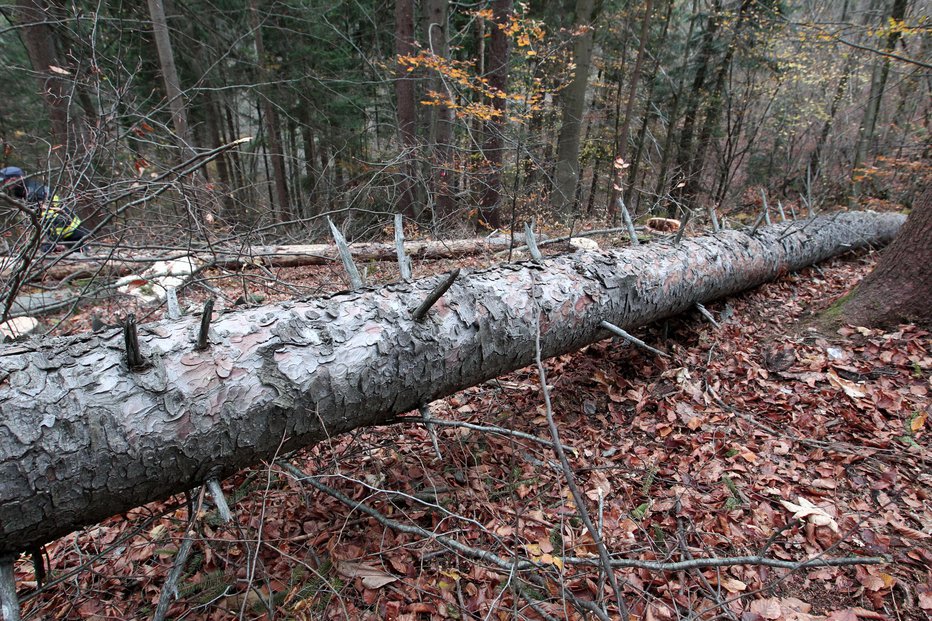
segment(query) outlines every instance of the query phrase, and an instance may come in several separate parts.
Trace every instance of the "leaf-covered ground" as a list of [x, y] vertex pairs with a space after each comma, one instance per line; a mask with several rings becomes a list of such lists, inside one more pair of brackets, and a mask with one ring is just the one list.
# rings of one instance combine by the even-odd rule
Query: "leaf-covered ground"
[[[605, 341], [545, 363], [555, 415], [578, 484], [614, 558], [664, 562], [757, 555], [797, 562], [814, 557], [885, 556], [889, 561], [876, 565], [787, 569], [750, 565], [659, 572], [633, 567], [617, 572], [631, 617], [648, 620], [720, 618], [745, 621], [888, 619], [898, 621], [927, 619], [932, 612], [932, 476], [929, 426], [932, 361], [931, 335], [910, 325], [888, 333], [850, 326], [826, 336], [799, 321], [831, 304], [871, 268], [872, 258], [848, 256], [708, 307], [722, 325], [716, 329], [696, 312], [638, 332], [643, 339], [671, 355], [664, 359], [619, 341]], [[193, 512], [196, 536], [169, 619], [498, 619], [583, 618], [568, 597], [605, 602], [613, 619], [618, 615], [611, 588], [597, 570], [594, 540], [581, 524], [562, 472], [549, 446], [519, 436], [436, 424], [438, 458], [428, 430], [422, 424], [402, 423], [347, 435], [223, 482], [236, 517], [233, 526], [221, 523], [210, 499], [198, 493], [143, 507], [46, 546], [47, 585], [36, 593], [32, 562], [24, 557], [16, 566], [26, 619], [134, 619], [151, 617]], [[430, 405], [434, 420], [502, 427], [550, 440], [536, 368], [528, 368]], [[232, 301], [243, 292], [271, 300], [321, 291], [340, 281], [336, 268], [323, 267], [215, 280]], [[427, 534], [443, 535], [509, 563], [517, 559], [537, 562], [537, 583], [527, 582], [528, 574], [455, 553]], [[411, 528], [401, 534], [297, 477], [289, 463], [345, 496]], [[92, 313], [107, 322], [127, 307], [115, 303], [67, 319], [65, 329], [89, 329]], [[375, 265], [368, 274], [372, 283], [394, 279], [391, 266]]]

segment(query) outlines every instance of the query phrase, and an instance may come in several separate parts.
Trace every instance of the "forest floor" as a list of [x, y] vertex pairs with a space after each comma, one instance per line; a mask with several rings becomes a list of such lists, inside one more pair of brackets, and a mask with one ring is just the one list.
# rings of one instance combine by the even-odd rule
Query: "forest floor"
[[[576, 480], [613, 558], [662, 562], [758, 555], [780, 560], [885, 556], [881, 564], [784, 569], [751, 563], [664, 572], [634, 567], [617, 572], [628, 610], [635, 620], [724, 619], [747, 621], [871, 620], [918, 621], [932, 615], [932, 422], [932, 337], [912, 325], [885, 332], [850, 326], [826, 335], [806, 327], [805, 318], [825, 309], [872, 268], [874, 256], [861, 254], [836, 259], [707, 307], [722, 325], [716, 328], [695, 312], [637, 331], [640, 338], [671, 355], [665, 359], [617, 340], [607, 340], [544, 362], [559, 430]], [[436, 425], [438, 456], [423, 424], [401, 423], [347, 434], [224, 481], [235, 523], [224, 524], [204, 494], [147, 505], [46, 545], [47, 584], [37, 591], [32, 562], [24, 556], [15, 567], [26, 619], [150, 619], [187, 528], [193, 504], [195, 538], [168, 619], [499, 619], [584, 618], [571, 604], [572, 597], [606, 603], [611, 619], [619, 616], [612, 590], [594, 565], [596, 547], [579, 518], [566, 481], [550, 446], [505, 432]], [[506, 428], [550, 440], [537, 368], [528, 367], [430, 405], [435, 420]], [[224, 276], [211, 281], [229, 298], [266, 302], [333, 290], [343, 279], [338, 267], [323, 266]], [[65, 331], [90, 330], [92, 315], [114, 324], [128, 309], [118, 298], [63, 320]], [[489, 257], [417, 265], [420, 274], [488, 263]], [[492, 555], [480, 561], [440, 545], [438, 534]], [[321, 483], [380, 513], [382, 521], [312, 486]], [[391, 264], [369, 264], [369, 283], [397, 279]], [[163, 310], [136, 309], [140, 322], [160, 318]], [[533, 571], [506, 568], [517, 558], [536, 562]], [[182, 304], [199, 305], [208, 294], [193, 290]], [[407, 533], [387, 529], [385, 518], [408, 525]], [[299, 479], [287, 463], [312, 477]]]

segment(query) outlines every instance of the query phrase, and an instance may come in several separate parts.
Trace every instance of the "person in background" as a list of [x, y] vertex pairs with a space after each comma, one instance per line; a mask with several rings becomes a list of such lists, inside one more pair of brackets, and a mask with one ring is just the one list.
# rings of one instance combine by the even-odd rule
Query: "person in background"
[[78, 215], [63, 205], [58, 195], [52, 194], [47, 186], [34, 179], [26, 178], [22, 169], [13, 166], [0, 169], [0, 188], [11, 196], [24, 202], [37, 213], [46, 241], [42, 243], [41, 250], [45, 252], [53, 251], [61, 247], [87, 251], [86, 238], [89, 232], [81, 226], [82, 221]]

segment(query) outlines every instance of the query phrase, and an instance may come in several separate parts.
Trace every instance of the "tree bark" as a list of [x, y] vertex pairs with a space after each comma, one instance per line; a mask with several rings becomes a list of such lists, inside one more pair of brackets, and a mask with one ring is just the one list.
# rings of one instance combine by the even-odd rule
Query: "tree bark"
[[668, 214], [671, 218], [679, 216], [677, 205], [684, 202], [686, 194], [685, 185], [689, 182], [693, 167], [693, 137], [698, 120], [700, 104], [715, 45], [715, 38], [720, 25], [719, 21], [721, 16], [722, 6], [721, 0], [713, 0], [697, 61], [697, 67], [691, 88], [689, 92], [685, 110], [684, 124], [679, 137], [679, 146], [677, 150], [677, 162], [679, 173], [683, 179], [682, 183], [677, 184], [676, 196], [677, 200], [671, 203], [668, 209]]
[[[874, 135], [892, 59], [886, 56], [876, 62], [879, 64], [874, 67], [868, 101], [862, 121], [859, 128], [855, 150], [855, 157], [852, 168], [853, 190], [852, 194], [856, 197], [860, 192], [860, 184], [858, 180], [861, 170], [866, 161]], [[885, 44], [884, 51], [888, 54], [894, 51], [901, 32], [899, 27], [905, 16], [908, 5], [908, 0], [893, 0], [889, 21], [884, 19], [885, 25], [891, 21], [894, 26], [888, 35]]]
[[[269, 94], [260, 93], [260, 102], [265, 122], [265, 127], [267, 135], [267, 152], [271, 161], [271, 173], [273, 188], [273, 207], [278, 221], [283, 222], [290, 220], [293, 216], [289, 202], [287, 180], [285, 169], [284, 154], [281, 138], [281, 128], [277, 110]], [[250, 23], [253, 30], [255, 47], [258, 58], [258, 64], [261, 81], [268, 85], [271, 81], [270, 73], [268, 69], [257, 0], [250, 0], [249, 5]]]
[[[504, 96], [492, 98], [487, 104], [500, 115], [489, 119], [484, 126], [485, 139], [482, 150], [488, 172], [484, 177], [484, 186], [479, 202], [480, 222], [492, 229], [500, 229], [502, 225], [499, 208], [504, 146], [504, 133], [507, 126], [507, 101]], [[488, 82], [490, 89], [506, 94], [509, 70], [509, 38], [505, 32], [512, 10], [512, 0], [495, 0], [491, 3], [495, 23], [492, 27], [488, 55]]]
[[22, 40], [31, 64], [37, 76], [40, 92], [46, 107], [50, 122], [53, 145], [63, 145], [65, 155], [59, 154], [60, 163], [66, 163], [68, 156], [77, 146], [77, 141], [73, 137], [69, 144], [70, 98], [67, 85], [62, 77], [50, 69], [60, 65], [57, 59], [54, 35], [49, 19], [47, 3], [43, 0], [18, 0], [14, 20], [23, 25]]
[[[444, 102], [444, 98], [452, 97], [444, 82], [444, 76], [435, 71], [430, 82], [430, 89], [441, 95], [441, 104], [432, 107], [432, 119], [430, 131], [433, 160], [431, 164], [431, 183], [435, 207], [435, 216], [438, 222], [446, 220], [454, 210], [454, 164], [452, 160], [453, 152], [453, 110]], [[450, 58], [449, 31], [449, 0], [424, 0], [425, 34], [429, 51], [444, 60]]]
[[[404, 65], [396, 62], [395, 77], [396, 116], [402, 152], [401, 161], [402, 176], [399, 186], [398, 212], [410, 218], [416, 218], [414, 189], [415, 179], [416, 120], [415, 83]], [[414, 0], [395, 0], [395, 47], [396, 59], [415, 54], [414, 27]]]
[[543, 357], [568, 353], [609, 335], [599, 326], [603, 320], [628, 329], [685, 311], [696, 304], [735, 293], [852, 248], [891, 240], [904, 218], [895, 214], [848, 213], [760, 229], [754, 237], [736, 231], [603, 253], [583, 253], [477, 271], [460, 276], [420, 323], [411, 314], [445, 277], [227, 313], [212, 320], [208, 349], [194, 350], [199, 320], [191, 317], [140, 326], [137, 338], [144, 364], [128, 369], [124, 335], [117, 332], [4, 347], [0, 356], [0, 554], [20, 551], [146, 502], [161, 499], [267, 459], [359, 427], [388, 423], [397, 415], [533, 362], [538, 331]]
[[177, 140], [182, 151], [181, 161], [187, 160], [195, 155], [191, 145], [188, 127], [188, 120], [179, 78], [177, 72], [166, 16], [162, 0], [148, 0], [148, 6], [163, 80], [174, 127], [177, 135]]
[[[640, 76], [644, 61], [646, 47], [653, 10], [653, 0], [647, 0], [644, 9], [644, 14], [641, 26], [638, 53], [630, 79], [629, 90], [622, 123], [620, 131], [616, 137], [615, 150], [617, 159], [624, 161], [627, 156], [627, 146]], [[616, 202], [620, 191], [613, 182], [611, 186], [610, 198], [608, 206], [608, 213], [612, 220], [616, 221], [618, 216]], [[618, 179], [623, 184], [623, 175], [619, 175]], [[614, 175], [616, 169], [612, 168], [611, 173]], [[633, 183], [633, 177], [628, 181]]]
[[875, 269], [857, 286], [852, 295], [842, 306], [842, 316], [846, 322], [857, 325], [886, 326], [912, 321], [932, 327], [932, 221], [932, 185], [927, 184], [894, 242], [883, 252]]
[[572, 82], [561, 95], [563, 102], [563, 112], [557, 147], [556, 163], [553, 187], [550, 199], [551, 205], [555, 212], [565, 218], [570, 217], [576, 194], [576, 188], [579, 181], [579, 159], [580, 139], [593, 45], [594, 31], [592, 24], [595, 10], [595, 0], [576, 0], [575, 29], [585, 28], [583, 32], [577, 35], [574, 48], [574, 61], [576, 65]]

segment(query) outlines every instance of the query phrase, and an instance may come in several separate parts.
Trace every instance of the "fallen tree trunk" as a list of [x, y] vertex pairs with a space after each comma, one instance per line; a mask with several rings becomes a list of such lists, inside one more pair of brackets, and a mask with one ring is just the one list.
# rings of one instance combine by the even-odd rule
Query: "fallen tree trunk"
[[363, 426], [384, 423], [396, 415], [533, 362], [538, 325], [543, 356], [559, 355], [609, 335], [599, 326], [603, 320], [628, 328], [680, 313], [696, 304], [741, 291], [846, 250], [890, 241], [904, 217], [890, 214], [851, 213], [760, 229], [753, 238], [737, 231], [604, 253], [580, 253], [542, 261], [506, 265], [461, 276], [419, 323], [411, 315], [443, 277], [221, 314], [212, 324], [208, 348], [195, 350], [199, 321], [193, 318], [142, 325], [137, 335], [142, 358], [128, 365], [124, 337], [119, 331], [0, 348], [0, 553], [21, 551], [135, 506], [166, 497], [288, 451]]
[[[257, 246], [241, 248], [219, 248], [186, 252], [173, 252], [160, 256], [127, 257], [118, 253], [109, 258], [70, 256], [60, 258], [52, 264], [35, 263], [30, 269], [37, 276], [57, 281], [81, 273], [121, 276], [143, 270], [148, 264], [190, 256], [200, 263], [207, 263], [223, 268], [234, 269], [259, 265], [270, 267], [293, 267], [339, 263], [340, 259], [335, 244], [306, 244], [299, 245]], [[429, 260], [453, 258], [509, 249], [510, 240], [506, 238], [466, 239], [442, 241], [409, 241], [404, 244], [406, 254], [414, 259]], [[395, 244], [379, 243], [357, 243], [350, 246], [350, 251], [355, 261], [360, 262], [397, 260]], [[20, 265], [15, 257], [0, 257], [0, 277], [9, 277]]]

